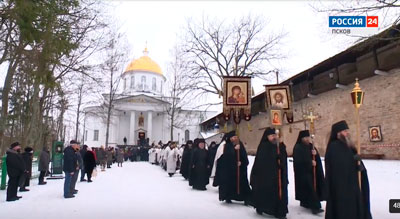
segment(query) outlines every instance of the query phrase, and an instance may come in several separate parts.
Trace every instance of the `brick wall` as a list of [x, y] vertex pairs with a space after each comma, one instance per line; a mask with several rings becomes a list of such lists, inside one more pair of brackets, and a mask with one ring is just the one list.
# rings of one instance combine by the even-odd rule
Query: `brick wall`
[[[362, 154], [383, 154], [385, 159], [400, 159], [400, 69], [392, 69], [389, 76], [384, 76], [376, 75], [360, 81], [360, 86], [365, 92], [364, 105], [360, 108], [361, 128], [361, 136]], [[293, 103], [295, 122], [301, 120], [304, 113], [307, 108], [312, 107], [316, 113], [322, 117], [315, 124], [316, 133], [315, 144], [322, 154], [324, 155], [332, 123], [345, 119], [348, 123], [354, 140], [356, 140], [355, 111], [350, 98], [350, 93], [354, 85], [350, 84], [347, 89], [336, 89], [320, 94], [313, 98], [307, 98], [297, 102]], [[249, 154], [254, 154], [264, 131], [259, 129], [267, 127], [270, 123], [268, 113], [261, 113], [253, 117], [250, 122], [242, 121], [239, 127], [240, 137], [247, 149]], [[305, 123], [301, 121], [290, 125], [286, 125], [282, 127], [284, 141], [287, 146], [287, 151], [290, 156], [299, 131], [305, 128]], [[374, 143], [369, 141], [369, 126], [374, 126], [380, 125], [382, 131], [383, 141]]]

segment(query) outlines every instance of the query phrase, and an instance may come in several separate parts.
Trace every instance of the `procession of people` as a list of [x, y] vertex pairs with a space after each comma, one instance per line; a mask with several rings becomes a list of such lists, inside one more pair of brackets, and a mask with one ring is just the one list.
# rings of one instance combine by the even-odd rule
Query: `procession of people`
[[[295, 194], [288, 194], [288, 155], [285, 144], [280, 137], [279, 131], [273, 127], [266, 128], [258, 146], [251, 172], [249, 181], [247, 172], [249, 163], [248, 155], [246, 149], [235, 131], [225, 133], [219, 145], [214, 142], [207, 146], [205, 139], [198, 138], [180, 146], [175, 142], [171, 141], [164, 145], [161, 141], [157, 144], [153, 143], [147, 152], [148, 162], [154, 165], [159, 165], [172, 178], [178, 171], [193, 189], [202, 191], [206, 190], [211, 178], [212, 186], [218, 187], [219, 199], [229, 204], [233, 201], [243, 202], [247, 206], [253, 206], [257, 214], [267, 214], [277, 218], [284, 219], [289, 212], [288, 205], [289, 195], [294, 195], [302, 207], [309, 210], [313, 214], [320, 214], [324, 212], [320, 201], [327, 201], [325, 219], [371, 219], [369, 196], [369, 185], [367, 172], [350, 136], [347, 121], [341, 121], [332, 125], [331, 132], [325, 158], [325, 175], [320, 155], [314, 144], [309, 130], [300, 131], [293, 150], [293, 161]], [[115, 162], [122, 167], [127, 150], [101, 147], [95, 150], [86, 145], [80, 146], [79, 142], [72, 140], [64, 150], [63, 162], [64, 180], [64, 198], [74, 198], [78, 192], [76, 188], [79, 174], [81, 182], [91, 182], [98, 163], [103, 171]], [[21, 154], [21, 144], [15, 141], [7, 151], [7, 172], [9, 177], [6, 201], [16, 201], [23, 197], [17, 195], [18, 187], [20, 192], [28, 192], [32, 173], [33, 148], [27, 146]], [[44, 147], [40, 154], [39, 167], [40, 174], [38, 184], [46, 185], [45, 176], [49, 168], [50, 157], [48, 148]]]
[[[310, 214], [319, 215], [325, 212], [320, 201], [327, 201], [325, 219], [371, 219], [369, 199], [369, 185], [366, 169], [356, 150], [349, 133], [349, 128], [344, 120], [332, 125], [331, 134], [327, 148], [325, 160], [325, 175], [321, 157], [312, 140], [312, 135], [309, 130], [300, 131], [292, 153], [293, 157], [294, 180], [295, 194], [288, 194], [289, 179], [288, 174], [288, 155], [285, 144], [280, 136], [279, 130], [272, 127], [267, 127], [264, 132], [259, 144], [251, 171], [249, 183], [247, 171], [249, 163], [246, 149], [235, 131], [225, 133], [220, 143], [211, 142], [207, 147], [204, 139], [189, 140], [178, 148], [176, 142], [155, 145], [149, 150], [150, 164], [159, 165], [172, 177], [179, 168], [181, 175], [193, 189], [202, 191], [207, 190], [206, 186], [212, 181], [212, 186], [218, 187], [220, 201], [224, 201], [229, 204], [233, 201], [243, 202], [247, 206], [252, 206], [259, 215], [266, 214], [280, 219], [284, 219], [291, 212], [288, 208], [289, 195], [294, 195], [300, 206], [309, 210]], [[357, 176], [359, 171], [361, 172], [361, 185]], [[181, 158], [180, 166], [177, 162]]]

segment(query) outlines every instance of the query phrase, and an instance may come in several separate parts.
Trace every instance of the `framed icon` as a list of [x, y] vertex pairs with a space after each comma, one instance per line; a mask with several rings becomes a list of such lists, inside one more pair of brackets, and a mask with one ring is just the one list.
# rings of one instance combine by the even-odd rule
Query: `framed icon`
[[266, 85], [267, 102], [267, 106], [271, 108], [271, 109], [275, 109], [290, 110], [291, 108], [291, 99], [290, 90], [289, 86], [273, 85]]
[[381, 142], [383, 140], [381, 131], [381, 127], [379, 125], [377, 126], [370, 126], [369, 129], [369, 137], [371, 142]]
[[280, 110], [271, 110], [271, 124], [274, 126], [281, 126], [283, 124], [282, 119], [282, 111]]

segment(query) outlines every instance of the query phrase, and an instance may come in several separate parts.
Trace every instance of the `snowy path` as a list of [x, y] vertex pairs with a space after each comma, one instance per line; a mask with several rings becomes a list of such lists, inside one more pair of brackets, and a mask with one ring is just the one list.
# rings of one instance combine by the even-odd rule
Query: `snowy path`
[[[242, 204], [226, 204], [218, 201], [218, 190], [209, 185], [208, 190], [204, 192], [192, 190], [179, 174], [171, 178], [157, 166], [153, 166], [146, 162], [132, 163], [124, 163], [124, 168], [117, 168], [115, 164], [112, 169], [100, 173], [96, 180], [91, 184], [78, 182], [77, 187], [79, 193], [76, 198], [67, 200], [62, 198], [63, 180], [48, 180], [47, 186], [38, 186], [36, 180], [32, 181], [31, 191], [27, 193], [18, 193], [24, 197], [18, 202], [5, 202], [5, 191], [0, 191], [0, 218], [9, 219], [20, 219], [24, 218], [37, 219], [82, 219], [86, 218], [101, 219], [111, 218], [126, 219], [145, 219], [149, 218], [170, 219], [182, 219], [191, 218], [195, 219], [254, 218], [270, 218], [266, 216], [260, 216], [256, 214], [254, 208], [246, 207]], [[365, 161], [370, 177], [373, 218], [382, 219], [400, 218], [400, 214], [388, 214], [388, 199], [393, 198], [400, 198], [400, 191], [398, 187], [400, 180], [400, 161]], [[304, 219], [323, 218], [323, 214], [318, 216], [311, 215], [304, 209], [298, 206], [298, 202], [294, 200], [292, 167], [289, 171], [290, 182], [289, 189], [289, 219]], [[251, 165], [254, 159], [250, 156]], [[293, 163], [289, 162], [289, 168]]]

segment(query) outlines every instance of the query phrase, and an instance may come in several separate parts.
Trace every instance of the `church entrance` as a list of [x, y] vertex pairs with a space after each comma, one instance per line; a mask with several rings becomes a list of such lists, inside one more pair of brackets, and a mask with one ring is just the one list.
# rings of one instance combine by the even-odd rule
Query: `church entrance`
[[146, 132], [138, 132], [138, 138], [139, 140], [144, 139], [146, 138], [145, 133]]
[[138, 132], [138, 146], [143, 146], [141, 147], [145, 146], [148, 146], [148, 143], [146, 137], [146, 133], [142, 131], [140, 132]]

